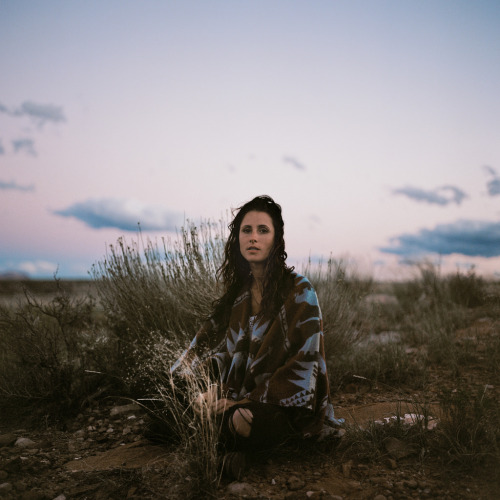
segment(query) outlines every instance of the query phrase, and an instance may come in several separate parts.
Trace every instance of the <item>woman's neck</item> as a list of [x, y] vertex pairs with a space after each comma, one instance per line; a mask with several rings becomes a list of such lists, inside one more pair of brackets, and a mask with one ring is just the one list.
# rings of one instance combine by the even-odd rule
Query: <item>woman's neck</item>
[[263, 281], [264, 277], [264, 273], [265, 269], [264, 265], [260, 265], [252, 263], [250, 263], [250, 271], [254, 279], [258, 280]]

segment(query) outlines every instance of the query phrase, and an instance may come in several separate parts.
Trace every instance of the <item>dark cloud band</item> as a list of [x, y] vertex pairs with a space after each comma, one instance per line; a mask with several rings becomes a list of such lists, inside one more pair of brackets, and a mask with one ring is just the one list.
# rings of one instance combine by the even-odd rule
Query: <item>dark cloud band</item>
[[0, 113], [4, 113], [10, 116], [20, 117], [25, 116], [29, 117], [40, 125], [44, 125], [47, 122], [51, 122], [56, 123], [61, 122], [65, 122], [66, 120], [62, 107], [49, 104], [39, 104], [32, 101], [26, 101], [16, 108], [10, 109], [0, 103]]
[[10, 190], [25, 191], [23, 192], [30, 191], [34, 191], [34, 185], [20, 185], [13, 181], [9, 182], [0, 181], [0, 190]]
[[489, 196], [495, 196], [500, 195], [500, 176], [498, 176], [496, 170], [489, 166], [484, 166], [484, 170], [490, 175], [493, 176], [491, 180], [487, 182], [487, 188]]
[[500, 222], [461, 220], [452, 223], [438, 225], [433, 229], [423, 229], [415, 234], [403, 234], [390, 240], [391, 246], [379, 248], [382, 252], [405, 256], [420, 256], [431, 253], [443, 255], [458, 254], [469, 256], [492, 257], [500, 256]]
[[398, 195], [403, 195], [411, 199], [419, 202], [423, 202], [445, 206], [451, 203], [455, 203], [459, 206], [465, 197], [467, 197], [466, 193], [462, 190], [454, 186], [449, 185], [445, 185], [432, 190], [426, 190], [419, 188], [410, 186], [402, 188], [394, 189], [391, 193]]
[[304, 164], [300, 162], [296, 159], [292, 157], [288, 156], [284, 156], [283, 159], [284, 162], [287, 163], [291, 165], [295, 168], [299, 170], [306, 170], [306, 168]]
[[23, 152], [32, 156], [37, 156], [34, 140], [27, 138], [23, 138], [19, 139], [12, 140], [12, 146], [15, 153]]

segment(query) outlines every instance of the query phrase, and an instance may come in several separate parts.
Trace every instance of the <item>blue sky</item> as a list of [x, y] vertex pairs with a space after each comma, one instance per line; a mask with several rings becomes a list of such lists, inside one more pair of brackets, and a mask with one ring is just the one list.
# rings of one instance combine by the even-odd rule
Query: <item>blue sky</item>
[[0, 0], [0, 273], [19, 269], [35, 277], [50, 277], [57, 268], [60, 277], [85, 277], [90, 268], [120, 236], [135, 239], [138, 221], [147, 237], [170, 237], [187, 219], [218, 219], [257, 194], [271, 194], [284, 208], [287, 249], [291, 263], [300, 264], [310, 256], [345, 257], [376, 277], [392, 279], [404, 275], [406, 260], [432, 259], [448, 271], [473, 265], [485, 276], [500, 272], [500, 34], [500, 3], [493, 1], [182, 1], [49, 1]]

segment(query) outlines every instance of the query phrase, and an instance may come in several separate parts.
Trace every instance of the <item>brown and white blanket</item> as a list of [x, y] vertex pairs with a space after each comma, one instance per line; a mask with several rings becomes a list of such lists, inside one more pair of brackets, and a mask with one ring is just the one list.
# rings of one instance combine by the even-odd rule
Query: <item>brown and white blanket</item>
[[341, 423], [334, 418], [333, 408], [329, 400], [329, 384], [325, 359], [322, 317], [316, 292], [306, 277], [293, 272], [294, 285], [276, 317], [270, 320], [257, 319], [253, 325], [251, 314], [251, 296], [248, 290], [242, 292], [234, 302], [228, 328], [219, 334], [217, 326], [212, 320], [205, 323], [182, 356], [172, 367], [172, 371], [188, 366], [194, 367], [199, 363], [209, 361], [217, 364], [222, 389], [225, 396], [236, 401], [245, 398], [255, 401], [288, 407], [297, 407], [305, 409], [310, 418], [304, 420], [301, 431], [305, 437], [320, 433], [325, 424], [335, 426]]

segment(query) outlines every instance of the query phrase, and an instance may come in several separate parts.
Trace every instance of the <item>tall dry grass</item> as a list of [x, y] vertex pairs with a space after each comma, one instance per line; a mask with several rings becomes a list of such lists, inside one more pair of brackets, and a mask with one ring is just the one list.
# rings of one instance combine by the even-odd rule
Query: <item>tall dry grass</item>
[[131, 371], [130, 376], [140, 376], [151, 381], [148, 394], [137, 400], [149, 413], [152, 420], [152, 428], [155, 438], [163, 442], [170, 441], [176, 445], [180, 460], [183, 465], [183, 474], [190, 477], [193, 498], [206, 498], [214, 496], [221, 477], [219, 436], [220, 432], [220, 417], [216, 415], [208, 401], [199, 399], [199, 395], [206, 392], [213, 385], [208, 366], [200, 364], [193, 370], [189, 366], [181, 367], [182, 376], [170, 372], [170, 360], [179, 358], [181, 353], [175, 343], [160, 335], [155, 335], [146, 350], [148, 360]]

